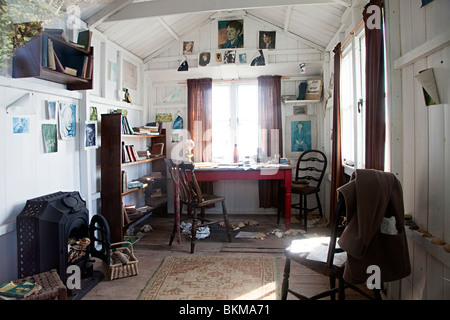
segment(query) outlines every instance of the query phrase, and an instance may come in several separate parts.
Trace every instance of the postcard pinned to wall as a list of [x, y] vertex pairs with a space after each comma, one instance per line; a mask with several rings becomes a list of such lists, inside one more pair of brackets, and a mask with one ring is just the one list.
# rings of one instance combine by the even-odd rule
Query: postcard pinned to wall
[[417, 76], [416, 74], [416, 79], [419, 81], [423, 88], [423, 90], [426, 106], [440, 104], [440, 101], [437, 87], [433, 70], [431, 67], [430, 69], [426, 69], [422, 71], [421, 70]]

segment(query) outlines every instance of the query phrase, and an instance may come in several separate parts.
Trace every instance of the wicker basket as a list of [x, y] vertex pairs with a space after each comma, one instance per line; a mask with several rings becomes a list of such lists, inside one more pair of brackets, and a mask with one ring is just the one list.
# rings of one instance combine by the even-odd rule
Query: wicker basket
[[[109, 280], [113, 280], [126, 277], [133, 276], [138, 274], [138, 261], [134, 255], [133, 250], [133, 246], [131, 242], [125, 241], [111, 244], [111, 254], [110, 265], [108, 265], [104, 262], [103, 262], [107, 270]], [[114, 259], [112, 259], [113, 253], [116, 251], [122, 253], [129, 257], [129, 261], [125, 263], [119, 262], [114, 262]], [[123, 245], [128, 244], [128, 247]]]

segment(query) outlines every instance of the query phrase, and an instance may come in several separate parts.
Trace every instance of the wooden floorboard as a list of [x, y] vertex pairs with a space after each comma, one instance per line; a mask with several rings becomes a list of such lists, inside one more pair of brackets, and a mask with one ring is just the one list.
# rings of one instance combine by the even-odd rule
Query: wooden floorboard
[[[135, 255], [138, 260], [138, 275], [110, 281], [105, 279], [99, 283], [84, 296], [83, 300], [136, 300], [140, 293], [159, 266], [165, 257], [190, 255], [190, 240], [182, 235], [180, 244], [175, 240], [172, 245], [168, 246], [173, 224], [173, 216], [151, 217], [139, 225], [135, 230], [138, 231], [141, 226], [149, 224], [153, 229], [133, 245]], [[245, 226], [237, 230], [232, 231], [232, 243], [228, 242], [225, 228], [218, 225], [212, 226], [210, 236], [202, 240], [197, 240], [194, 255], [257, 255], [272, 256], [277, 258], [279, 282], [281, 286], [285, 261], [284, 254], [284, 248], [288, 246], [292, 240], [304, 237], [304, 235], [290, 236], [279, 238], [271, 232], [276, 229], [285, 230], [284, 225], [276, 223], [276, 216], [270, 215], [231, 215], [230, 220], [235, 222], [251, 220], [257, 222], [258, 226]], [[307, 295], [328, 289], [328, 278], [315, 273], [308, 269], [295, 263], [291, 263], [290, 289], [301, 290]], [[265, 240], [255, 239], [239, 239], [235, 237], [240, 231], [259, 232], [266, 234]], [[315, 227], [308, 229], [308, 234], [328, 235], [328, 228]], [[292, 229], [302, 230], [303, 226], [294, 218]], [[95, 259], [95, 269], [105, 272], [100, 261]], [[357, 295], [349, 294], [348, 299], [364, 299]], [[295, 299], [292, 295], [288, 295], [288, 300]]]

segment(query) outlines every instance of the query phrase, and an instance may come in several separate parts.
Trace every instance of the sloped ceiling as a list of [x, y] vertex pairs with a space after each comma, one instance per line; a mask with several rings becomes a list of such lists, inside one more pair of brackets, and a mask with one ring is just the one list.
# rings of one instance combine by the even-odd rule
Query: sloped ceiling
[[87, 23], [89, 28], [96, 28], [116, 44], [126, 49], [144, 61], [148, 61], [169, 44], [180, 39], [185, 35], [213, 18], [217, 14], [238, 10], [243, 13], [249, 18], [264, 22], [305, 44], [309, 47], [323, 52], [332, 39], [342, 26], [341, 19], [347, 9], [352, 6], [352, 0], [230, 0], [223, 1], [195, 0], [155, 0], [151, 1], [143, 0], [136, 1], [128, 0], [101, 0], [82, 9], [81, 19]]

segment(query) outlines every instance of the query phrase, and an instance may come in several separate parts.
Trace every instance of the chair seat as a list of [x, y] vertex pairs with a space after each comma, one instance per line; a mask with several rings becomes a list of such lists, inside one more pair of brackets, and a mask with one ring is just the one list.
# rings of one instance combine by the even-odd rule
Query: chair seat
[[333, 265], [330, 269], [327, 266], [327, 259], [329, 248], [330, 237], [317, 237], [313, 238], [296, 240], [292, 241], [290, 246], [285, 251], [286, 257], [303, 265], [318, 273], [328, 276], [333, 276], [338, 277], [342, 272], [347, 258], [346, 253], [336, 247], [336, 253], [334, 254]]
[[297, 187], [294, 185], [292, 185], [291, 192], [297, 194], [306, 195], [313, 194], [319, 192], [320, 192], [320, 188], [312, 186], [302, 187]]

